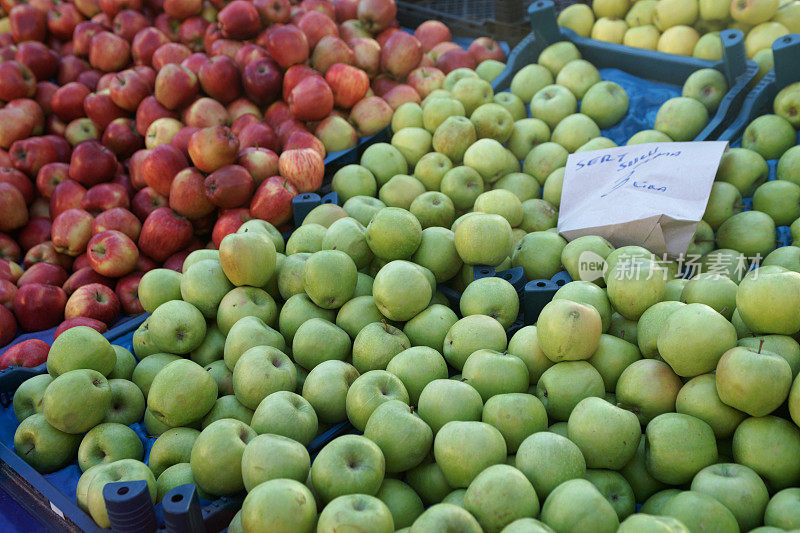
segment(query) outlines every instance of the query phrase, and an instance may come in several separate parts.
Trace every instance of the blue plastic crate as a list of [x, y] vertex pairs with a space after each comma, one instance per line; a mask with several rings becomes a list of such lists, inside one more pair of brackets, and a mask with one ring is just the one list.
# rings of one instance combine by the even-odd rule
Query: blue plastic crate
[[567, 40], [574, 43], [584, 58], [598, 68], [603, 79], [616, 82], [624, 87], [630, 99], [630, 110], [621, 123], [601, 132], [619, 144], [624, 144], [632, 134], [643, 129], [652, 129], [657, 110], [664, 101], [681, 94], [683, 84], [690, 75], [699, 69], [714, 68], [724, 74], [730, 87], [715, 114], [695, 140], [714, 140], [734, 119], [746, 96], [748, 85], [759, 71], [756, 62], [746, 60], [743, 34], [737, 30], [725, 30], [720, 33], [724, 47], [723, 59], [718, 61], [705, 60], [602, 42], [580, 36], [568, 29], [558, 27], [553, 3], [549, 0], [537, 0], [528, 9], [533, 31], [513, 50], [505, 70], [491, 83], [496, 92], [508, 90], [514, 75], [523, 67], [536, 61], [542, 50], [555, 42]]

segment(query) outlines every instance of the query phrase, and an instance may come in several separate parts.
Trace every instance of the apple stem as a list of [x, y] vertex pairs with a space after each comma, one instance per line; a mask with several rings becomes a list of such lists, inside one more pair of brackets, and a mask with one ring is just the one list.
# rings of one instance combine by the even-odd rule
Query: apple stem
[[388, 333], [390, 333], [390, 327], [386, 321], [386, 319], [382, 319], [381, 321], [384, 327], [384, 330]]
[[758, 353], [761, 354], [762, 348], [765, 341], [765, 339], [761, 339], [759, 344]]

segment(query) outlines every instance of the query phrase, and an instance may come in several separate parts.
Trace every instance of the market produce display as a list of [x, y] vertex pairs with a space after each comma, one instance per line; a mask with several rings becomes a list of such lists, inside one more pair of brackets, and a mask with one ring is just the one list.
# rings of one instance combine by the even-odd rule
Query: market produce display
[[176, 1], [143, 6], [142, 2], [4, 3], [0, 29], [0, 100], [7, 103], [0, 111], [0, 233], [1, 278], [0, 345], [7, 345], [18, 333], [48, 330], [67, 320], [105, 331], [120, 315], [142, 313], [136, 290], [143, 273], [160, 265], [179, 270], [188, 252], [209, 245], [218, 246], [222, 238], [253, 217], [281, 226], [290, 220], [294, 195], [320, 189], [326, 156], [352, 148], [389, 125], [395, 108], [406, 102], [418, 102], [454, 68], [475, 68], [485, 77], [503, 70], [504, 51], [490, 38], [475, 39], [466, 50], [453, 43], [449, 28], [436, 20], [422, 25], [413, 34], [397, 29], [393, 1], [312, 1], [295, 6], [284, 0], [257, 3], [241, 0], [211, 4]]
[[[0, 206], [19, 207], [2, 216], [0, 342], [9, 343], [18, 332], [57, 327], [52, 343], [27, 339], [0, 356], [0, 379], [41, 364], [42, 373], [16, 383], [10, 407], [0, 410], [0, 437], [23, 461], [47, 477], [73, 471], [66, 495], [102, 529], [115, 521], [103, 492], [112, 482], [144, 481], [153, 505], [184, 484], [194, 484], [202, 505], [226, 496], [237, 502], [229, 532], [592, 532], [793, 530], [800, 527], [800, 247], [800, 210], [799, 81], [776, 91], [771, 107], [738, 131], [720, 163], [706, 209], [685, 255], [660, 258], [641, 246], [616, 246], [594, 234], [567, 241], [556, 230], [568, 155], [623, 145], [694, 140], [706, 128], [730, 87], [721, 70], [701, 67], [675, 88], [625, 84], [627, 73], [590, 64], [571, 41], [554, 42], [511, 76], [508, 91], [494, 91], [491, 82], [505, 70], [503, 49], [488, 36], [459, 47], [447, 26], [437, 21], [399, 30], [393, 0], [183, 2], [149, 5], [75, 3], [0, 5], [7, 12], [0, 92], [13, 123], [36, 122], [10, 134], [0, 156]], [[523, 292], [501, 276], [514, 269], [527, 280], [566, 279], [532, 324], [522, 324]], [[691, 10], [670, 0], [639, 0], [630, 13], [651, 10], [657, 24]], [[108, 339], [120, 313], [146, 315], [128, 338]], [[334, 199], [293, 218], [293, 198], [314, 191]], [[602, 261], [602, 272], [584, 279], [584, 253]], [[31, 42], [57, 59], [47, 76], [44, 57], [23, 52]], [[574, 6], [561, 13], [562, 25], [586, 14], [587, 6]], [[336, 152], [357, 148], [345, 165], [336, 164]], [[131, 135], [115, 142], [114, 123]], [[594, 11], [623, 8], [595, 1]], [[94, 113], [87, 100], [105, 98]]]
[[632, 2], [625, 0], [593, 0], [590, 5], [576, 3], [566, 8], [559, 14], [558, 23], [582, 36], [617, 44], [706, 59], [718, 59], [722, 57], [723, 48], [719, 33], [722, 29], [737, 29], [746, 34], [746, 54], [759, 64], [762, 76], [773, 68], [772, 43], [784, 35], [800, 32], [800, 2], [793, 0], [643, 0]]

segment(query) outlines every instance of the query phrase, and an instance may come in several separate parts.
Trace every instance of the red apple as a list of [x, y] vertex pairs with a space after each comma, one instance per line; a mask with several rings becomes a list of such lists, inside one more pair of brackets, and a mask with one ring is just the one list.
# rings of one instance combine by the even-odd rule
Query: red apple
[[335, 0], [333, 1], [335, 12], [335, 17], [338, 22], [342, 23], [349, 20], [358, 18], [358, 8], [359, 0]]
[[56, 217], [53, 221], [51, 230], [53, 246], [57, 252], [74, 257], [83, 253], [86, 249], [87, 244], [92, 235], [92, 226], [94, 222], [94, 217], [89, 213], [82, 209], [68, 209]]
[[180, 217], [167, 207], [159, 207], [149, 214], [144, 222], [138, 243], [140, 251], [156, 261], [162, 261], [174, 253], [184, 248], [191, 241], [193, 232], [191, 222], [184, 218]]
[[38, 283], [58, 286], [62, 286], [68, 277], [67, 272], [60, 266], [42, 262], [33, 265], [22, 274], [17, 283], [17, 287], [21, 287], [30, 283]]
[[114, 278], [122, 277], [135, 269], [138, 258], [139, 251], [133, 240], [122, 232], [114, 230], [107, 230], [93, 236], [87, 246], [87, 257], [92, 268], [101, 275]]
[[[18, 328], [16, 319], [11, 311], [5, 307], [0, 307], [0, 346], [4, 346], [11, 342], [16, 336]], [[4, 353], [0, 360], [0, 369], [2, 369], [12, 365], [13, 363], [8, 361]]]
[[183, 263], [190, 252], [185, 251], [181, 251], [174, 254], [165, 260], [162, 266], [162, 268], [173, 270], [178, 272], [182, 272]]
[[435, 45], [427, 54], [436, 62], [445, 53], [451, 50], [462, 50], [460, 46], [452, 42], [448, 41], [449, 42], [441, 42]]
[[105, 72], [116, 72], [123, 69], [131, 61], [130, 48], [130, 44], [125, 39], [105, 30], [94, 35], [91, 40], [89, 50], [89, 62], [92, 67]]
[[309, 132], [303, 131], [297, 131], [290, 135], [283, 147], [284, 151], [308, 148], [313, 150], [320, 154], [323, 159], [326, 157], [326, 151], [324, 145], [319, 139]]
[[115, 230], [123, 233], [133, 240], [137, 241], [141, 231], [141, 223], [136, 216], [125, 208], [116, 207], [108, 210], [97, 215], [92, 227], [92, 235], [96, 235], [99, 233], [110, 230]]
[[275, 62], [270, 58], [261, 58], [249, 63], [244, 69], [242, 76], [242, 83], [247, 96], [256, 103], [266, 107], [277, 99], [281, 93], [281, 89], [283, 78], [280, 70]]
[[5, 61], [0, 64], [0, 100], [8, 101], [20, 98], [33, 98], [36, 92], [36, 78], [30, 69], [25, 65], [17, 61]]
[[135, 315], [143, 313], [144, 309], [138, 297], [138, 289], [139, 283], [144, 273], [142, 272], [134, 272], [121, 278], [117, 283], [115, 288], [115, 292], [120, 302], [123, 312], [127, 315]]
[[146, 65], [151, 66], [154, 52], [162, 45], [170, 42], [168, 37], [156, 27], [148, 27], [139, 31], [133, 39], [131, 49], [132, 57], [136, 65]]
[[6, 232], [15, 230], [24, 226], [28, 221], [28, 212], [24, 197], [18, 189], [8, 183], [0, 183], [0, 213], [3, 213], [0, 217], [0, 231]]
[[71, 154], [72, 148], [64, 138], [57, 135], [46, 135], [41, 138], [49, 140], [56, 150], [58, 157], [58, 162], [65, 162], [69, 161]]
[[298, 20], [297, 25], [307, 38], [309, 48], [313, 50], [319, 41], [325, 36], [333, 36], [338, 37], [338, 28], [335, 22], [330, 17], [318, 10], [311, 10], [302, 15]]
[[339, 28], [339, 35], [346, 43], [356, 38], [371, 38], [371, 35], [357, 19], [353, 18], [353, 19], [346, 20], [340, 23]]
[[420, 67], [411, 72], [408, 76], [406, 81], [410, 86], [414, 88], [421, 98], [424, 98], [434, 90], [442, 87], [445, 77], [444, 73], [438, 69], [433, 67]]
[[191, 160], [195, 167], [204, 172], [210, 173], [224, 166], [234, 163], [239, 149], [239, 142], [230, 129], [224, 126], [215, 126], [202, 129], [193, 134], [188, 145], [188, 150]]
[[144, 148], [144, 137], [140, 135], [136, 129], [136, 124], [133, 119], [125, 118], [119, 118], [111, 122], [105, 130], [102, 137], [103, 144], [107, 147], [120, 159], [126, 159], [138, 150]]
[[92, 318], [102, 322], [109, 326], [115, 322], [120, 312], [120, 302], [113, 290], [103, 284], [90, 284], [79, 287], [69, 296], [63, 313], [66, 319], [82, 317]]
[[50, 214], [53, 219], [66, 210], [74, 208], [80, 208], [83, 197], [86, 193], [86, 189], [76, 181], [70, 179], [66, 179], [55, 186], [50, 199]]
[[32, 283], [19, 288], [14, 299], [14, 313], [21, 328], [27, 331], [38, 331], [48, 329], [55, 326], [61, 322], [64, 316], [64, 311], [67, 301], [67, 297], [64, 291], [59, 287], [41, 284]]
[[51, 35], [55, 36], [62, 41], [68, 41], [72, 39], [76, 26], [84, 20], [83, 16], [73, 4], [69, 3], [56, 4], [47, 14], [47, 27]]
[[10, 310], [13, 310], [13, 300], [18, 288], [15, 284], [8, 280], [4, 279], [0, 279], [0, 305]]
[[312, 54], [311, 61], [313, 67], [318, 71], [324, 75], [332, 65], [339, 63], [352, 64], [354, 60], [354, 53], [343, 40], [336, 36], [327, 35], [320, 39]]
[[291, 219], [292, 213], [292, 200], [298, 193], [294, 186], [285, 178], [278, 176], [272, 176], [263, 182], [256, 191], [250, 205], [250, 213], [257, 218], [267, 221], [277, 226], [286, 223]]
[[[21, 109], [4, 108], [0, 110], [0, 124], [3, 124], [3, 128], [0, 128], [0, 148], [7, 149], [15, 142], [27, 138], [32, 134], [35, 124], [33, 120]], [[1, 68], [6, 63], [0, 63]]]
[[201, 14], [203, 4], [201, 0], [164, 0], [163, 7], [165, 13], [170, 17], [177, 20], [184, 20], [190, 17]]
[[172, 181], [178, 172], [189, 166], [187, 159], [179, 149], [170, 144], [162, 144], [152, 149], [145, 159], [142, 164], [141, 170], [145, 183], [160, 194], [165, 196], [169, 195]]
[[281, 147], [287, 142], [289, 137], [296, 131], [307, 131], [307, 129], [303, 123], [295, 119], [289, 119], [281, 123], [278, 127], [276, 131], [278, 135], [279, 143]]
[[412, 35], [402, 31], [397, 31], [387, 40], [381, 51], [381, 68], [397, 78], [402, 79], [409, 73], [418, 66], [423, 54], [420, 42]]
[[341, 63], [337, 63], [330, 68], [326, 73], [325, 78], [333, 93], [335, 106], [345, 109], [349, 109], [365, 96], [369, 86], [369, 78], [366, 72], [358, 68]]
[[99, 4], [102, 11], [108, 18], [112, 18], [122, 11], [125, 10], [141, 11], [143, 7], [143, 3], [142, 0], [99, 0]]
[[136, 267], [136, 271], [147, 272], [154, 269], [158, 267], [158, 263], [157, 265], [156, 262], [140, 253], [137, 262]]
[[[18, 245], [12, 241], [13, 245], [16, 246], [16, 250], [4, 243], [2, 247], [3, 259], [0, 259], [0, 279], [8, 280], [15, 284], [24, 272], [22, 268], [16, 261], [18, 261], [20, 252]], [[5, 241], [8, 236], [3, 235], [3, 241]]]
[[486, 60], [490, 59], [502, 62], [505, 60], [505, 54], [502, 49], [496, 41], [488, 37], [479, 37], [472, 42], [468, 47], [468, 51], [474, 58], [476, 65]]
[[96, 91], [99, 84], [100, 80], [103, 75], [101, 72], [93, 69], [88, 69], [80, 71], [77, 76], [76, 81], [83, 84], [88, 87], [92, 91]]
[[263, 58], [270, 58], [266, 50], [262, 47], [253, 43], [245, 43], [233, 59], [241, 71], [251, 62]]
[[334, 99], [331, 89], [321, 76], [309, 76], [296, 85], [292, 90], [287, 101], [291, 112], [296, 119], [304, 121], [309, 121], [320, 120], [326, 117], [333, 109]]
[[386, 43], [390, 37], [401, 30], [396, 27], [389, 27], [381, 32], [375, 36], [376, 41], [378, 42], [382, 49], [385, 47]]
[[116, 183], [104, 183], [92, 187], [88, 189], [81, 202], [81, 208], [90, 213], [97, 214], [115, 208], [128, 208], [130, 204], [130, 200], [126, 189], [123, 185]]
[[32, 218], [26, 226], [20, 230], [18, 237], [19, 243], [23, 250], [27, 250], [37, 245], [50, 239], [51, 233], [51, 222], [49, 218], [43, 217]]
[[55, 264], [60, 266], [67, 270], [71, 268], [72, 261], [72, 257], [65, 254], [58, 253], [51, 241], [46, 241], [35, 246], [27, 251], [23, 259], [23, 267], [28, 268], [35, 263], [44, 262]]
[[[102, 129], [106, 128], [110, 122], [118, 118], [127, 117], [128, 114], [122, 109], [115, 105], [111, 99], [109, 90], [92, 93], [86, 96], [83, 102], [83, 107], [86, 116], [90, 118]], [[147, 98], [139, 105], [142, 107]], [[143, 135], [144, 131], [138, 132]]]
[[153, 53], [152, 60], [152, 65], [158, 72], [166, 65], [171, 63], [180, 64], [192, 55], [192, 50], [186, 45], [179, 43], [170, 42], [162, 45]]
[[160, 13], [154, 20], [154, 26], [164, 33], [171, 41], [178, 41], [178, 32], [180, 25], [180, 21], [171, 18], [165, 13]]
[[291, 25], [285, 25], [277, 28], [271, 31], [267, 40], [266, 48], [271, 57], [275, 59], [282, 68], [287, 68], [292, 65], [304, 63], [309, 58], [309, 44], [305, 34], [297, 26]]
[[217, 56], [212, 58], [201, 67], [199, 73], [198, 78], [202, 89], [207, 95], [224, 104], [229, 103], [239, 97], [242, 91], [240, 70], [234, 61], [230, 58], [226, 56]]
[[260, 16], [262, 24], [266, 26], [272, 23], [276, 23], [285, 24], [291, 19], [291, 6], [288, 0], [254, 0], [253, 4]]
[[[4, 167], [0, 167], [0, 183], [8, 183], [17, 189], [22, 195], [25, 201], [25, 203], [29, 205], [34, 199], [35, 192], [33, 184], [29, 178], [19, 170], [12, 168]], [[18, 141], [15, 145], [20, 142], [25, 142], [23, 141]]]
[[28, 114], [29, 118], [34, 124], [32, 135], [38, 136], [44, 133], [46, 123], [43, 109], [36, 100], [30, 99], [18, 99], [7, 103], [6, 109], [18, 109]]
[[260, 120], [263, 116], [258, 105], [257, 105], [246, 97], [241, 97], [228, 104], [227, 109], [229, 114], [234, 122], [242, 116], [253, 115]]
[[169, 204], [172, 209], [180, 215], [190, 219], [197, 219], [213, 213], [215, 209], [215, 205], [210, 202], [205, 193], [204, 179], [206, 179], [197, 169], [190, 167], [179, 172], [175, 177], [172, 183], [169, 195]]
[[256, 187], [257, 187], [268, 178], [278, 173], [278, 156], [274, 151], [261, 147], [249, 147], [242, 150], [238, 155], [237, 164], [243, 167], [249, 172], [253, 179]]
[[136, 215], [139, 220], [144, 221], [151, 213], [157, 209], [168, 205], [168, 201], [166, 197], [161, 195], [150, 187], [145, 187], [138, 192], [131, 201], [131, 210]]
[[18, 343], [8, 348], [0, 358], [0, 370], [11, 366], [26, 367], [36, 367], [46, 362], [50, 347], [47, 343], [39, 339], [29, 339]]
[[141, 168], [145, 158], [151, 151], [146, 149], [142, 149], [135, 152], [130, 158], [127, 163], [130, 181], [134, 192], [130, 195], [132, 196], [139, 190], [147, 186], [141, 172]]
[[395, 19], [397, 12], [397, 7], [394, 0], [360, 0], [357, 11], [358, 18], [367, 30], [374, 34], [378, 33], [389, 27]]
[[90, 140], [78, 144], [74, 149], [71, 156], [69, 173], [70, 178], [85, 186], [90, 186], [110, 180], [117, 171], [117, 161], [114, 153], [97, 141]]
[[76, 269], [63, 285], [62, 288], [68, 297], [80, 287], [91, 284], [103, 284], [113, 289], [115, 281], [98, 273], [90, 266], [88, 266], [88, 257], [84, 255], [86, 266]]
[[128, 69], [118, 73], [113, 78], [109, 87], [109, 92], [112, 102], [122, 109], [129, 111], [136, 111], [141, 101], [149, 95], [151, 91], [145, 79], [132, 69]]
[[446, 74], [458, 68], [465, 68], [474, 69], [477, 65], [473, 55], [463, 49], [457, 48], [448, 51], [441, 55], [437, 61], [436, 65], [442, 72]]
[[261, 31], [262, 27], [260, 16], [254, 5], [250, 2], [243, 0], [233, 0], [218, 13], [218, 18], [224, 38], [229, 39], [245, 40], [253, 38]]
[[107, 30], [104, 26], [96, 22], [90, 21], [83, 21], [76, 25], [73, 35], [73, 42], [74, 46], [73, 51], [76, 56], [88, 56], [89, 54], [91, 40], [96, 34]]
[[251, 122], [242, 129], [238, 136], [240, 148], [255, 147], [263, 147], [274, 151], [278, 150], [278, 139], [276, 133], [266, 124], [259, 122]]
[[228, 165], [217, 170], [204, 179], [204, 187], [206, 196], [211, 203], [221, 208], [227, 209], [241, 206], [246, 204], [252, 196], [254, 188], [254, 181], [246, 169], [238, 165]]
[[160, 118], [170, 118], [179, 119], [178, 114], [166, 108], [157, 100], [155, 96], [147, 96], [140, 104], [136, 113], [136, 128], [138, 133], [143, 136], [146, 135], [147, 130], [151, 124]]
[[353, 65], [365, 71], [369, 77], [373, 77], [378, 74], [380, 67], [381, 48], [376, 40], [369, 38], [356, 38], [348, 42], [348, 46], [354, 51], [354, 58]]
[[311, 76], [319, 76], [319, 73], [306, 65], [294, 65], [285, 71], [284, 75], [282, 93], [284, 101], [288, 101], [291, 91], [304, 79]]
[[358, 102], [352, 109], [350, 115], [350, 122], [354, 125], [361, 136], [364, 137], [372, 135], [387, 127], [391, 122], [393, 114], [393, 110], [386, 101], [379, 97], [374, 96], [365, 98]]
[[114, 33], [129, 42], [132, 42], [137, 33], [150, 26], [150, 22], [146, 16], [136, 11], [129, 9], [121, 10], [113, 19], [112, 26]]
[[406, 84], [399, 84], [383, 95], [383, 99], [395, 110], [402, 104], [411, 102], [419, 104], [421, 102], [421, 98], [418, 92], [412, 87]]
[[89, 327], [104, 335], [108, 329], [105, 323], [95, 319], [86, 317], [76, 317], [65, 320], [57, 327], [54, 333], [54, 341], [62, 333], [68, 329], [75, 327], [82, 326]]
[[192, 126], [185, 126], [174, 135], [170, 141], [169, 144], [180, 150], [183, 155], [188, 158], [188, 143], [191, 137], [199, 128]]
[[15, 41], [19, 43], [25, 41], [45, 41], [47, 34], [47, 19], [45, 13], [28, 4], [20, 4], [12, 8], [8, 16], [10, 29]]
[[220, 103], [210, 98], [203, 97], [198, 99], [185, 110], [183, 114], [183, 122], [188, 126], [192, 126], [200, 128], [229, 125], [231, 122], [231, 118], [226, 108]]
[[312, 192], [317, 190], [321, 187], [324, 174], [324, 164], [323, 157], [316, 151], [312, 149], [298, 149], [285, 151], [279, 156], [279, 174], [289, 180], [299, 193]]
[[303, 0], [300, 4], [301, 8], [308, 12], [316, 10], [324, 14], [331, 19], [335, 19], [336, 12], [334, 4], [329, 0]]
[[45, 115], [49, 115], [53, 113], [51, 102], [54, 94], [59, 88], [59, 86], [52, 82], [48, 81], [37, 81], [35, 99]]
[[47, 199], [41, 197], [37, 197], [34, 201], [29, 208], [29, 218], [37, 218], [41, 217], [50, 219], [49, 202]]
[[243, 223], [253, 218], [250, 214], [249, 210], [245, 208], [237, 208], [223, 211], [220, 215], [215, 224], [212, 233], [212, 240], [215, 248], [218, 248], [220, 243], [224, 237], [231, 233], [235, 233]]
[[419, 40], [425, 53], [429, 52], [434, 46], [442, 42], [447, 42], [452, 40], [452, 35], [450, 30], [443, 22], [436, 20], [428, 20], [419, 25], [414, 32], [414, 36]]
[[46, 80], [56, 77], [59, 67], [58, 55], [41, 42], [31, 41], [19, 43], [14, 59], [28, 66], [31, 71], [38, 80]]

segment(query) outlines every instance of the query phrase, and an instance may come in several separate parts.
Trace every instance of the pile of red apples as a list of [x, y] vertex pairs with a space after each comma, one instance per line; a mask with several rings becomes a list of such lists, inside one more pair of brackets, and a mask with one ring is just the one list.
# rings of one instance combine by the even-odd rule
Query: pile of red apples
[[406, 102], [418, 102], [443, 83], [446, 72], [462, 67], [473, 68], [484, 59], [504, 59], [502, 50], [491, 38], [476, 39], [467, 51], [452, 43], [450, 30], [441, 22], [427, 21], [412, 34], [397, 28], [395, 0], [252, 0], [0, 0], [0, 347], [9, 343], [20, 333], [85, 324], [104, 332], [123, 314], [142, 313], [136, 290], [142, 273], [159, 266], [179, 270], [189, 251], [214, 246], [248, 219], [260, 218], [280, 227], [290, 221], [293, 196], [321, 187], [326, 154], [354, 147], [360, 138], [375, 134], [390, 124], [394, 109]]

